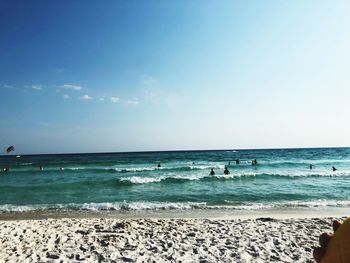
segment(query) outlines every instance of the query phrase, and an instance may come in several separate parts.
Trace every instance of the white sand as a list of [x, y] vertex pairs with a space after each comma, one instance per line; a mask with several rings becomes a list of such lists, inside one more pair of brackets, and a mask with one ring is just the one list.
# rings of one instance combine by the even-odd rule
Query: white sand
[[270, 262], [312, 262], [312, 249], [318, 245], [318, 235], [323, 232], [331, 232], [332, 218], [316, 219], [251, 219], [243, 220], [183, 219], [102, 219], [86, 218], [84, 219], [57, 219], [35, 220], [0, 221], [0, 262], [148, 262]]

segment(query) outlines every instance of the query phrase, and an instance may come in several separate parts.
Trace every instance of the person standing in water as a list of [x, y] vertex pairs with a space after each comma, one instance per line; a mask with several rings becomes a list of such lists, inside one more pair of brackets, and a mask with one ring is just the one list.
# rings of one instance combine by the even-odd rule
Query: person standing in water
[[332, 167], [332, 171], [336, 171], [337, 170], [333, 165]]
[[159, 169], [161, 166], [160, 161], [157, 166]]
[[210, 175], [212, 176], [216, 175], [215, 174], [214, 168], [211, 168], [211, 170]]
[[230, 173], [227, 167], [225, 167], [224, 174], [226, 175], [230, 174]]
[[310, 169], [311, 171], [313, 169], [313, 165], [311, 163], [309, 167]]

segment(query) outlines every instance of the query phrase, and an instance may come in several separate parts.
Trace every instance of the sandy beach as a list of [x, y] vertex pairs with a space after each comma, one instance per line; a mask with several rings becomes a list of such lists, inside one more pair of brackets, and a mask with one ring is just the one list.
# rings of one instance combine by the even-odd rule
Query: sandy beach
[[321, 232], [332, 232], [331, 222], [334, 218], [278, 219], [267, 217], [251, 219], [139, 219], [84, 218], [76, 219], [72, 218], [33, 220], [20, 220], [0, 221], [0, 262], [145, 262], [307, 262], [312, 262], [312, 249], [318, 245], [318, 237]]

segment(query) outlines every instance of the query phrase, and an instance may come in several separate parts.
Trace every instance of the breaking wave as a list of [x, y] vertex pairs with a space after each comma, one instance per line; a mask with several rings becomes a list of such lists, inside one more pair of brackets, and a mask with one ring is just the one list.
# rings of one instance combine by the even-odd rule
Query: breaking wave
[[29, 205], [12, 205], [10, 204], [0, 205], [0, 213], [17, 212], [44, 211], [70, 211], [68, 210], [101, 212], [106, 211], [124, 211], [163, 210], [180, 210], [203, 209], [209, 209], [244, 210], [256, 210], [301, 208], [350, 208], [350, 201], [332, 200], [299, 201], [263, 203], [248, 203], [225, 200], [222, 204], [218, 204], [212, 205], [205, 202], [140, 202], [114, 202], [92, 203], [84, 203], [78, 204], [74, 203], [64, 204], [51, 204]]

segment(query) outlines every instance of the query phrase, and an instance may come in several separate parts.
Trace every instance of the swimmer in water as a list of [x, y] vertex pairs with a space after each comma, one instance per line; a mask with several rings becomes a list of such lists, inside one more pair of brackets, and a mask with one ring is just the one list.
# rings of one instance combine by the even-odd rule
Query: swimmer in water
[[225, 167], [224, 174], [226, 175], [230, 174], [229, 169], [228, 171], [227, 167]]
[[334, 171], [338, 170], [333, 166], [332, 165], [332, 170]]
[[213, 168], [211, 168], [211, 170], [210, 175], [213, 176], [215, 175], [215, 172]]

